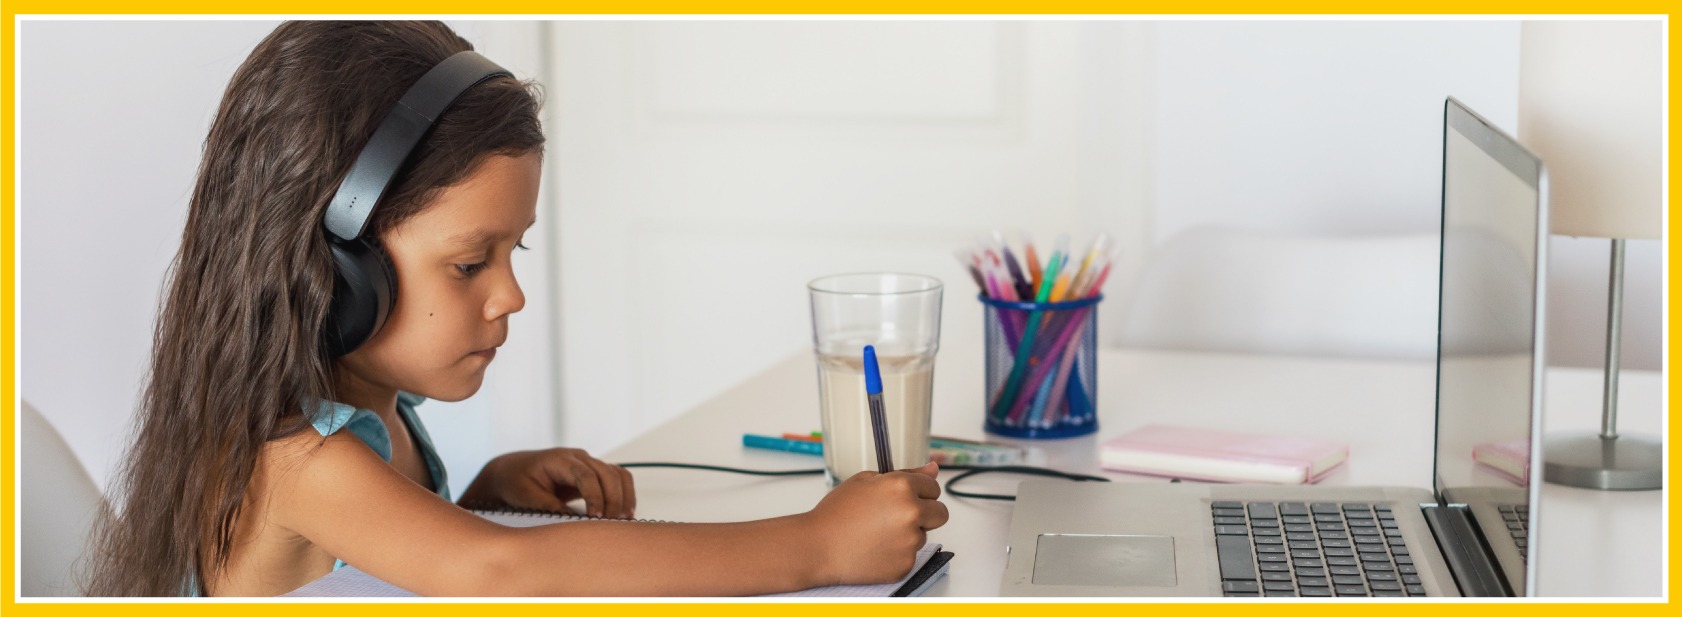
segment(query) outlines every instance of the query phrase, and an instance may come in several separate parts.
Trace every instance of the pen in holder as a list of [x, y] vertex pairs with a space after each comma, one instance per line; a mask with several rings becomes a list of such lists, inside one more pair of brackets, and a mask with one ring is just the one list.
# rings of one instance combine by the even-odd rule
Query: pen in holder
[[985, 313], [986, 432], [1015, 438], [1061, 438], [1096, 432], [1096, 306], [1103, 298], [1102, 294], [1078, 300], [1059, 302], [1024, 302], [994, 299], [979, 294]]

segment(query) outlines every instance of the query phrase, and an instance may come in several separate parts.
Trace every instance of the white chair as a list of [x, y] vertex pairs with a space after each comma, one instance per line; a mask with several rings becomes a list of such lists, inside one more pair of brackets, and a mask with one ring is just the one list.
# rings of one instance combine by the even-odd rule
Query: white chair
[[80, 596], [81, 559], [93, 522], [106, 504], [96, 484], [59, 434], [40, 412], [26, 401], [21, 404], [21, 432], [17, 442], [22, 451], [22, 484], [19, 496], [21, 535], [21, 596]]
[[1436, 354], [1439, 241], [1436, 234], [1396, 236], [1317, 237], [1202, 226], [1177, 234], [1164, 243], [1138, 279], [1123, 327], [1122, 342], [1125, 347], [1379, 358], [1432, 359]]

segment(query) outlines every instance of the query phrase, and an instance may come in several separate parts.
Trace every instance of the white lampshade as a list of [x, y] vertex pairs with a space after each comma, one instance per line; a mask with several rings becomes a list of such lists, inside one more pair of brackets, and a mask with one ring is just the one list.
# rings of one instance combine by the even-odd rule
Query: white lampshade
[[1663, 105], [1663, 23], [1655, 20], [1627, 21], [1527, 21], [1522, 24], [1518, 139], [1542, 158], [1549, 172], [1551, 207], [1550, 229], [1554, 234], [1633, 239], [1661, 238]]

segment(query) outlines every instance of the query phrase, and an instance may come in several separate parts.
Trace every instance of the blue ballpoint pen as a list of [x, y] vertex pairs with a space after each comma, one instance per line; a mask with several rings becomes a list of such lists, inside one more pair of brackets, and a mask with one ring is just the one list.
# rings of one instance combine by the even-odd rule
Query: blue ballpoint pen
[[863, 351], [865, 381], [879, 472], [887, 473], [893, 470], [891, 455], [887, 432], [884, 403], [882, 397], [882, 385], [877, 358], [873, 346], [867, 344]]

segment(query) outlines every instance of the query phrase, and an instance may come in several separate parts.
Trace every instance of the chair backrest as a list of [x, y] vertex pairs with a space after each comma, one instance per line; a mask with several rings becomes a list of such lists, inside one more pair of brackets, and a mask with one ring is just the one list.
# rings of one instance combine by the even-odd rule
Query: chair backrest
[[22, 484], [19, 496], [21, 535], [21, 596], [81, 596], [81, 558], [93, 523], [106, 504], [97, 486], [66, 443], [45, 417], [25, 400], [21, 406], [21, 432], [17, 441], [22, 454]]
[[1440, 242], [1436, 234], [1352, 237], [1314, 237], [1202, 226], [1175, 235], [1162, 246], [1139, 278], [1123, 327], [1122, 343], [1129, 347], [1382, 358], [1435, 359]]

